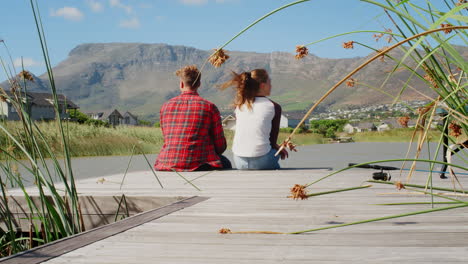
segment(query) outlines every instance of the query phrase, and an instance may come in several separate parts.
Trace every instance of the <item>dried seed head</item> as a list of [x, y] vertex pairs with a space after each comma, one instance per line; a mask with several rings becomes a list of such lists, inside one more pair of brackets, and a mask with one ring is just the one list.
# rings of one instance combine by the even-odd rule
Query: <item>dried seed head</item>
[[298, 152], [297, 151], [296, 147], [297, 145], [290, 141], [287, 142], [285, 147], [289, 148], [290, 151]]
[[[376, 51], [378, 55], [379, 54], [382, 53], [381, 55], [380, 57], [379, 55], [379, 60], [383, 62], [384, 62], [386, 52], [385, 52], [384, 51], [389, 47], [384, 47], [380, 49], [379, 49]], [[383, 52], [384, 52], [383, 54], [382, 52]]]
[[457, 73], [453, 74], [449, 74], [448, 77], [449, 81], [453, 83], [454, 84], [458, 83], [457, 82], [457, 80], [455, 76], [459, 74]]
[[226, 228], [221, 228], [219, 231], [219, 233], [224, 234], [232, 233], [230, 229]]
[[17, 148], [15, 146], [11, 145], [7, 147], [6, 150], [8, 153], [13, 154], [13, 151]]
[[102, 184], [107, 180], [105, 178], [101, 178], [97, 180], [96, 183], [101, 183]]
[[351, 78], [347, 80], [345, 84], [346, 84], [346, 86], [350, 87], [354, 87], [356, 85], [357, 81], [356, 79], [352, 78]]
[[[458, 0], [458, 3], [454, 4], [457, 6], [460, 6], [468, 2], [465, 0]], [[468, 8], [464, 8], [467, 9], [468, 9]]]
[[349, 42], [344, 42], [343, 44], [343, 48], [348, 49], [352, 49], [354, 48], [353, 43], [354, 45], [354, 41], [347, 41]]
[[431, 83], [431, 85], [435, 88], [439, 88], [437, 84], [433, 78], [428, 74], [427, 74], [423, 76], [424, 79]]
[[6, 102], [7, 99], [4, 95], [0, 95], [0, 101], [2, 102]]
[[291, 195], [287, 197], [289, 198], [293, 198], [295, 200], [302, 199], [300, 200], [308, 199], [308, 197], [305, 189], [306, 187], [307, 186], [303, 185], [296, 184], [290, 189]]
[[403, 117], [399, 117], [398, 116], [397, 121], [403, 128], [408, 128], [408, 123], [410, 119], [410, 117], [408, 116], [401, 116]]
[[462, 134], [462, 130], [461, 126], [460, 126], [457, 124], [453, 122], [451, 122], [448, 127], [450, 131], [450, 135], [455, 137], [457, 138]]
[[[387, 35], [385, 39], [386, 39], [387, 43], [391, 43], [393, 39], [393, 36], [391, 35]], [[393, 33], [394, 32], [390, 29], [386, 29], [385, 31], [389, 33]]]
[[209, 57], [209, 61], [213, 66], [217, 68], [221, 66], [227, 60], [230, 58], [223, 49], [217, 49], [219, 50], [214, 49], [215, 53], [213, 55]]
[[29, 72], [25, 70], [21, 71], [18, 75], [21, 79], [27, 80], [33, 82], [34, 82], [34, 80], [33, 75]]
[[443, 30], [445, 34], [448, 34], [452, 32], [452, 29], [447, 27], [451, 27], [454, 26], [448, 23], [445, 24], [441, 24], [440, 26], [441, 28], [445, 28], [447, 29]]
[[397, 181], [396, 180], [395, 185], [398, 190], [405, 189], [405, 187], [401, 181]]
[[308, 55], [309, 52], [307, 47], [306, 47], [302, 45], [297, 45], [296, 48], [296, 52], [297, 54], [295, 56], [296, 59], [301, 59]]
[[377, 43], [380, 39], [381, 38], [382, 38], [384, 34], [382, 33], [378, 33], [380, 34], [374, 34], [373, 37]]

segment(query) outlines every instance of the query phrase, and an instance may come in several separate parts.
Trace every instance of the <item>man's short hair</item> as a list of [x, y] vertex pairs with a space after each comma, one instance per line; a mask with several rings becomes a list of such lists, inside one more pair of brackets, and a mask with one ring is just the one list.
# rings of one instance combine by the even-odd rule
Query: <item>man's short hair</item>
[[176, 71], [176, 76], [177, 76], [183, 81], [185, 85], [194, 89], [198, 88], [200, 85], [201, 74], [196, 65], [188, 65]]

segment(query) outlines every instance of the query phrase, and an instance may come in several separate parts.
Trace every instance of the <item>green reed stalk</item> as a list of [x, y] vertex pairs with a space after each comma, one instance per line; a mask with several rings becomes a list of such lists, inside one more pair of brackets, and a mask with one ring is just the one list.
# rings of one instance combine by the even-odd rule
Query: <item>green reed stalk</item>
[[354, 190], [368, 188], [373, 186], [371, 185], [366, 185], [362, 186], [354, 187], [339, 189], [330, 191], [326, 191], [322, 192], [308, 194], [307, 197], [310, 197], [323, 195], [328, 194], [341, 192]]
[[318, 228], [299, 231], [288, 233], [289, 234], [299, 234], [329, 229], [348, 226], [366, 223], [374, 222], [391, 219], [409, 216], [429, 213], [448, 210], [453, 209], [459, 208], [466, 207], [468, 206], [468, 204], [462, 204], [460, 205], [450, 206], [446, 207], [430, 209], [401, 214], [382, 217], [369, 219], [365, 220], [348, 223], [336, 225], [329, 226]]
[[[439, 187], [432, 187], [433, 190], [447, 191], [451, 192], [464, 193], [468, 192], [468, 191], [460, 189], [456, 189]], [[373, 180], [369, 180], [366, 182], [385, 184], [393, 185], [396, 183], [394, 182], [383, 181]], [[419, 188], [425, 189], [428, 187], [424, 185], [410, 184], [404, 184], [405, 186]]]
[[375, 205], [393, 206], [395, 205], [423, 205], [440, 204], [460, 204], [460, 202], [453, 201], [451, 202], [412, 202], [396, 203], [392, 203], [374, 204]]
[[124, 175], [120, 184], [120, 188], [119, 189], [121, 190], [125, 179], [129, 168], [135, 151], [136, 145], [134, 145], [132, 149], [132, 151], [129, 161], [127, 165], [127, 167], [124, 173]]
[[432, 160], [420, 159], [389, 159], [385, 160], [382, 160], [367, 162], [362, 163], [347, 167], [334, 172], [322, 177], [315, 181], [305, 185], [307, 187], [323, 180], [329, 177], [347, 170], [358, 167], [359, 166], [372, 164], [377, 163], [393, 162], [398, 161], [414, 161], [432, 163], [445, 164], [458, 168], [465, 170], [468, 170], [468, 168], [463, 167], [459, 165], [446, 163], [446, 162]]
[[[215, 50], [205, 61], [200, 70], [200, 75], [203, 70], [206, 64], [212, 56], [214, 56], [219, 50], [224, 48], [225, 47], [230, 43], [249, 29], [261, 21], [274, 14], [282, 10], [287, 8], [301, 3], [311, 1], [309, 0], [300, 0], [282, 6], [268, 13], [256, 20], [252, 23], [243, 29], [233, 37]], [[198, 75], [194, 82], [198, 80], [199, 76]]]
[[201, 191], [201, 189], [200, 189], [190, 181], [187, 179], [177, 171], [174, 169], [171, 170], [174, 172], [184, 180], [185, 180], [185, 182], [190, 184], [191, 185], [196, 189], [199, 191]]

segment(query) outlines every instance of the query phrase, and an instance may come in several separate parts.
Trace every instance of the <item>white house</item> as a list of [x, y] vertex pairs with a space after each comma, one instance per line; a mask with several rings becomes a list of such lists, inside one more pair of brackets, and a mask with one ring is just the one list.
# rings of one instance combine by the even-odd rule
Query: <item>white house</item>
[[391, 129], [389, 125], [386, 123], [385, 122], [381, 122], [381, 124], [377, 126], [377, 131], [381, 132], [390, 130]]
[[[22, 100], [25, 105], [26, 110], [29, 114], [32, 120], [54, 120], [56, 116], [55, 111], [54, 103], [52, 94], [47, 93], [43, 93], [27, 92], [25, 95], [23, 92], [23, 96]], [[5, 91], [6, 95], [1, 96], [0, 105], [0, 118], [8, 120], [20, 120], [17, 110], [13, 105], [10, 99], [14, 95], [9, 91]], [[65, 96], [61, 94], [57, 94], [58, 103], [58, 107], [59, 113], [61, 118], [68, 118], [67, 110], [72, 109], [76, 109], [80, 108]]]
[[[296, 127], [302, 119], [305, 114], [304, 113], [292, 112], [284, 112], [286, 113], [282, 113], [280, 123], [280, 128], [291, 127]], [[307, 128], [309, 124], [308, 123], [304, 123]]]
[[348, 133], [346, 134], [351, 134], [355, 132], [355, 128], [352, 124], [348, 123], [343, 127], [343, 132]]
[[104, 121], [115, 127], [115, 126], [122, 124], [123, 117], [117, 109], [112, 110], [94, 113], [87, 113], [88, 116], [93, 119], [98, 120]]
[[222, 125], [224, 129], [235, 130], [236, 126], [236, 119], [234, 115], [228, 115], [227, 117], [223, 118], [222, 123]]

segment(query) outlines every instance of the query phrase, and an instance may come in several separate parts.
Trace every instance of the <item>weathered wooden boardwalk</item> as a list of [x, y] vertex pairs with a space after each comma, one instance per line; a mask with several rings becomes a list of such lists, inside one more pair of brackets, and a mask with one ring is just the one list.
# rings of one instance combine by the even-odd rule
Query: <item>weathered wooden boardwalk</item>
[[[303, 170], [253, 171], [218, 171], [212, 172], [194, 181], [201, 191], [197, 190], [173, 172], [158, 173], [165, 188], [161, 189], [151, 172], [136, 172], [127, 175], [123, 188], [119, 189], [123, 175], [114, 175], [100, 179], [87, 179], [79, 182], [78, 189], [82, 195], [109, 195], [181, 197], [199, 196], [208, 198], [183, 209], [163, 214], [158, 218], [137, 225], [127, 230], [78, 248], [44, 262], [53, 264], [66, 263], [223, 263], [419, 263], [468, 263], [468, 207], [325, 230], [298, 235], [274, 234], [218, 234], [220, 228], [228, 228], [232, 231], [263, 231], [292, 232], [421, 210], [430, 209], [431, 205], [407, 205], [391, 206], [375, 205], [382, 203], [415, 202], [429, 202], [431, 197], [405, 190], [398, 191], [393, 185], [375, 184], [369, 188], [312, 197], [307, 200], [297, 201], [287, 198], [290, 189], [295, 183], [306, 184], [327, 175], [329, 170]], [[317, 192], [362, 185], [371, 176], [372, 170], [353, 169], [331, 177], [311, 186], [308, 192]], [[419, 172], [412, 177], [412, 183], [424, 184], [428, 174]], [[451, 187], [451, 181], [434, 178], [434, 186]], [[202, 176], [204, 172], [180, 173], [189, 180]], [[459, 176], [463, 185], [468, 187], [468, 176]], [[392, 180], [404, 180], [406, 176], [399, 177], [397, 173], [392, 173]], [[452, 206], [449, 204], [437, 204], [436, 207]], [[467, 201], [468, 197], [453, 197]], [[447, 201], [437, 197], [436, 201]]]

